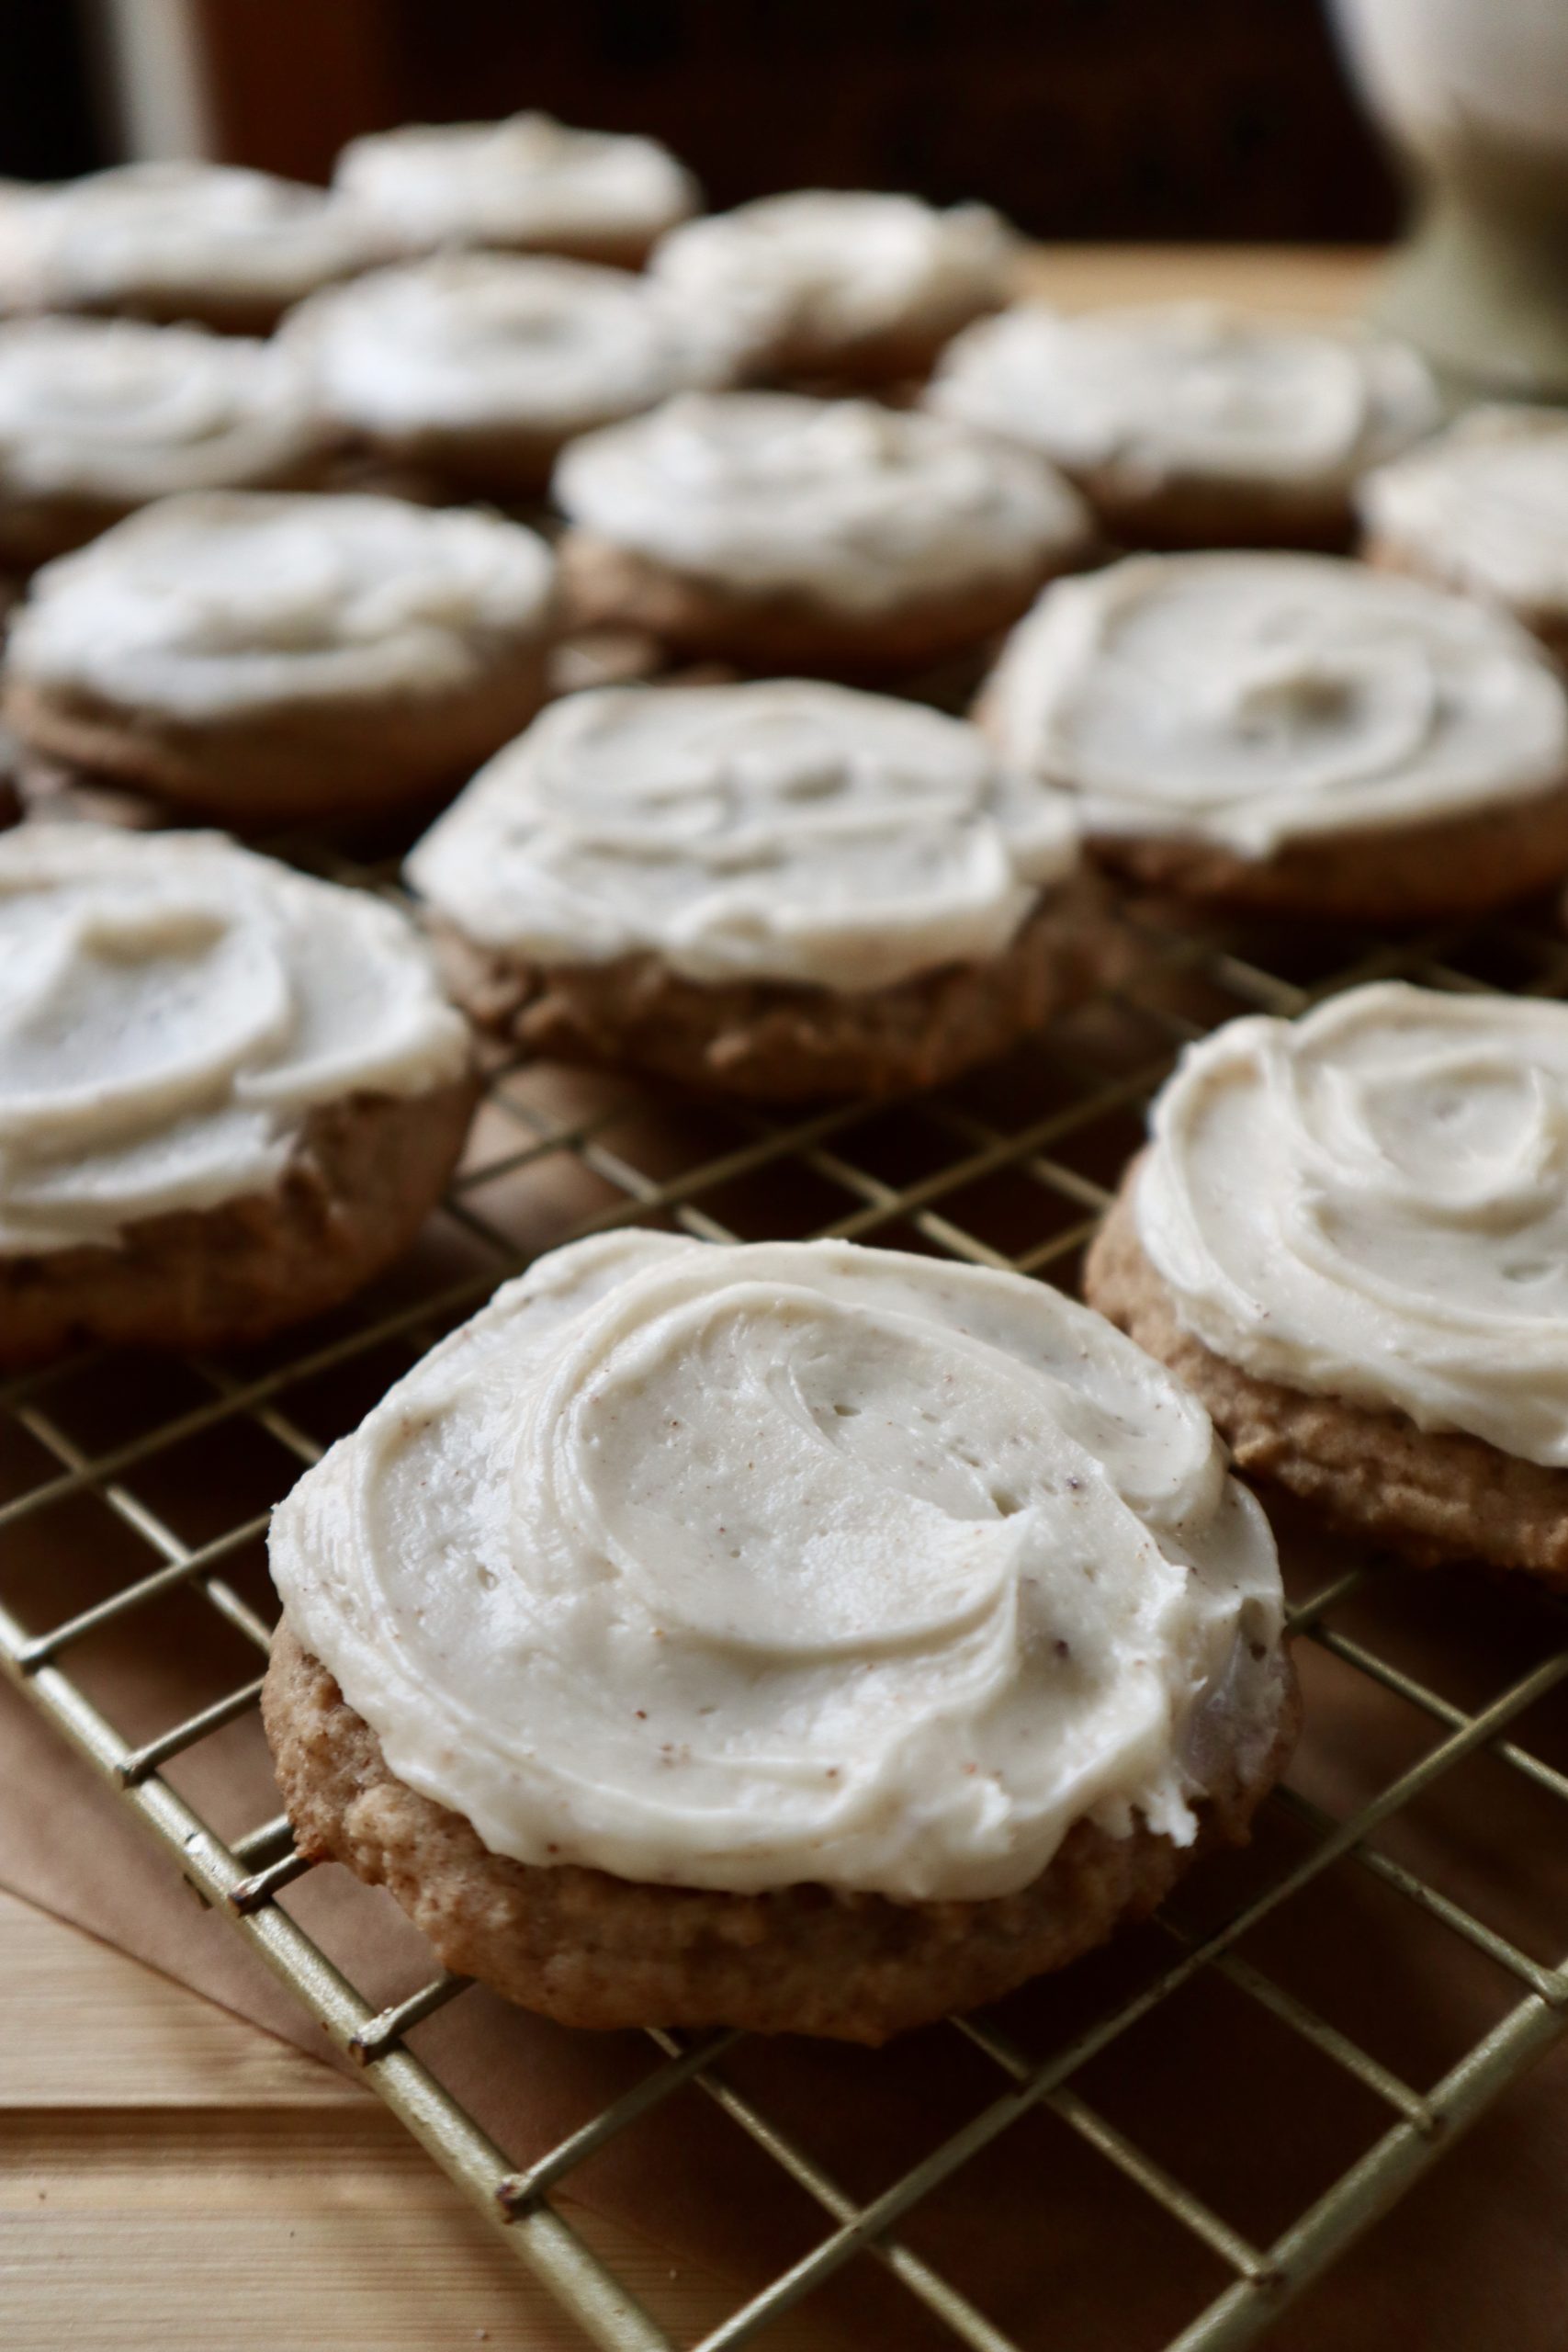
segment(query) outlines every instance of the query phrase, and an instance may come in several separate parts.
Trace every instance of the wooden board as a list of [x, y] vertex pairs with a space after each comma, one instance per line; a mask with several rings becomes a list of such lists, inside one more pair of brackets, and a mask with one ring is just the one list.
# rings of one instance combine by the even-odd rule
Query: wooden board
[[[492, 2352], [580, 2352], [581, 2339], [499, 2241], [367, 2091], [106, 1946], [0, 1891], [0, 2337], [9, 2352], [258, 2352], [309, 2346], [341, 2352], [431, 2352], [488, 2344]], [[686, 2334], [716, 2324], [734, 2302], [721, 2283], [694, 2272], [676, 2274], [661, 2251], [574, 2208], [572, 2217], [633, 2289]], [[809, 2332], [784, 2324], [774, 2336], [783, 2352], [806, 2352]]]

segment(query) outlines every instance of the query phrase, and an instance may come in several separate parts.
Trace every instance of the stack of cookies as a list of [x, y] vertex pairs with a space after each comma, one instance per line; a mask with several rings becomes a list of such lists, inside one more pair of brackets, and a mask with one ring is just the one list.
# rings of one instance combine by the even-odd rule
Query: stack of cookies
[[[213, 165], [139, 165], [8, 198], [0, 217], [0, 560], [15, 580], [4, 706], [30, 813], [0, 842], [0, 1368], [97, 1346], [239, 1347], [344, 1299], [406, 1250], [459, 1161], [486, 1056], [586, 1060], [750, 1104], [871, 1100], [956, 1079], [1127, 975], [1130, 904], [1377, 929], [1496, 909], [1568, 876], [1568, 579], [1550, 521], [1568, 510], [1568, 430], [1526, 411], [1443, 421], [1423, 364], [1383, 340], [1180, 304], [1071, 317], [1015, 299], [1018, 240], [987, 207], [814, 189], [705, 217], [693, 176], [659, 145], [524, 116], [357, 140], [325, 192]], [[1087, 1307], [1027, 1277], [831, 1241], [716, 1246], [626, 1230], [547, 1255], [401, 1380], [277, 1510], [272, 1560], [283, 1607], [264, 1711], [299, 1846], [389, 1887], [448, 1964], [570, 2024], [735, 2024], [875, 2041], [1061, 1965], [1151, 1907], [1206, 1845], [1239, 1838], [1288, 1757], [1298, 1714], [1273, 1536], [1251, 1479], [1416, 1561], [1472, 1559], [1568, 1584], [1568, 1009], [1382, 985], [1219, 1031], [1183, 1057], [1087, 1266]], [[409, 851], [398, 900], [301, 872], [299, 839], [374, 829]], [[134, 827], [81, 820], [103, 786], [132, 797]]]

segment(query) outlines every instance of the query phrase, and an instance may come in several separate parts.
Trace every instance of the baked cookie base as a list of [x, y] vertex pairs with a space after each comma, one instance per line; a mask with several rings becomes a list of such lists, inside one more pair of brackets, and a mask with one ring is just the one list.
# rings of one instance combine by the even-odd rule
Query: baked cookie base
[[1542, 892], [1568, 876], [1568, 780], [1541, 791], [1439, 820], [1396, 829], [1350, 831], [1292, 842], [1271, 855], [1252, 860], [1216, 843], [1145, 836], [1091, 835], [1087, 847], [1100, 865], [1141, 888], [1242, 910], [1396, 925], [1473, 914]]
[[172, 494], [183, 488], [209, 488], [304, 491], [326, 487], [339, 461], [338, 449], [323, 446], [288, 463], [264, 469], [238, 469], [219, 486], [208, 481], [185, 485], [170, 482], [164, 493], [150, 493], [146, 498], [97, 496], [84, 492], [31, 495], [0, 487], [0, 566], [24, 576], [42, 564], [82, 547], [161, 494]]
[[731, 662], [747, 670], [852, 679], [892, 676], [941, 661], [998, 633], [1019, 618], [1046, 582], [1087, 560], [1088, 548], [1064, 548], [1056, 558], [938, 596], [920, 596], [871, 614], [841, 610], [798, 594], [745, 592], [677, 571], [575, 526], [568, 530], [558, 546], [565, 594], [576, 628], [613, 627], [648, 632], [682, 655]]
[[1216, 548], [1284, 549], [1346, 554], [1355, 540], [1355, 522], [1348, 486], [1183, 479], [1144, 480], [1111, 466], [1071, 469], [1073, 480], [1095, 510], [1106, 536], [1122, 548], [1174, 552]]
[[1276, 1726], [1233, 1763], [1201, 1806], [1196, 1844], [1181, 1849], [1140, 1824], [1122, 1839], [1079, 1820], [1043, 1874], [1018, 1894], [981, 1902], [908, 1904], [805, 1883], [752, 1895], [631, 1882], [583, 1866], [530, 1867], [490, 1852], [465, 1817], [417, 1793], [389, 1771], [375, 1734], [284, 1620], [276, 1634], [261, 1703], [279, 1784], [301, 1850], [387, 1887], [449, 1967], [565, 2024], [600, 2029], [728, 2025], [761, 2032], [795, 2031], [876, 2045], [897, 2033], [996, 1998], [1033, 1975], [1061, 1967], [1152, 1910], [1201, 1850], [1246, 1840], [1253, 1812], [1287, 1761], [1300, 1717], [1293, 1673], [1283, 1652]]
[[1129, 954], [1125, 937], [1092, 882], [1077, 882], [1048, 897], [1003, 952], [985, 964], [949, 965], [884, 988], [854, 994], [771, 981], [708, 985], [687, 978], [650, 954], [606, 964], [536, 967], [475, 947], [446, 926], [436, 933], [450, 989], [479, 1024], [502, 1031], [539, 1057], [639, 1069], [728, 1095], [775, 1102], [886, 1093], [936, 1084], [998, 1057], [1047, 1019], [1122, 976]]
[[5, 699], [4, 718], [28, 749], [92, 776], [141, 789], [181, 810], [245, 832], [303, 820], [327, 825], [433, 797], [444, 787], [454, 789], [537, 713], [547, 695], [547, 649], [543, 640], [491, 647], [464, 686], [434, 692], [271, 703], [204, 722], [121, 704], [81, 688], [12, 676]]
[[745, 382], [810, 390], [823, 397], [851, 397], [887, 387], [917, 387], [924, 382], [946, 345], [966, 326], [1003, 306], [1001, 301], [989, 298], [953, 305], [941, 314], [931, 313], [856, 336], [832, 336], [806, 330], [780, 337], [743, 363], [742, 376]]
[[83, 315], [130, 317], [158, 324], [197, 323], [214, 332], [262, 339], [268, 338], [290, 311], [322, 286], [359, 273], [352, 266], [318, 281], [278, 291], [213, 281], [179, 287], [166, 285], [126, 286], [104, 299], [55, 300], [45, 288], [40, 297], [17, 305], [19, 310], [63, 311]]
[[1142, 1249], [1134, 1207], [1135, 1160], [1088, 1256], [1083, 1289], [1091, 1305], [1180, 1377], [1205, 1406], [1244, 1474], [1275, 1481], [1345, 1532], [1383, 1546], [1419, 1567], [1465, 1561], [1526, 1573], [1555, 1589], [1568, 1589], [1568, 1474], [1507, 1455], [1483, 1440], [1461, 1433], [1423, 1431], [1401, 1412], [1371, 1410], [1331, 1395], [1314, 1395], [1256, 1377], [1216, 1354], [1179, 1324], [1172, 1296]]
[[[446, 241], [463, 249], [479, 248], [525, 254], [559, 257], [634, 272], [641, 271], [658, 240], [681, 221], [665, 218], [648, 230], [558, 232], [547, 237], [521, 238], [479, 233]], [[443, 248], [426, 244], [410, 249], [410, 258]]]
[[415, 1096], [358, 1095], [311, 1111], [282, 1178], [270, 1193], [133, 1223], [117, 1244], [0, 1257], [0, 1370], [19, 1370], [93, 1342], [195, 1351], [249, 1343], [337, 1304], [403, 1253], [440, 1196], [459, 1158], [478, 1095], [478, 1080], [467, 1077]]
[[372, 432], [361, 427], [361, 445], [375, 465], [389, 469], [394, 479], [405, 476], [429, 484], [434, 494], [428, 503], [479, 499], [505, 504], [519, 501], [541, 502], [547, 492], [557, 458], [569, 441], [588, 431], [620, 421], [625, 412], [617, 411], [547, 429], [516, 424], [446, 428], [434, 424], [400, 432]]

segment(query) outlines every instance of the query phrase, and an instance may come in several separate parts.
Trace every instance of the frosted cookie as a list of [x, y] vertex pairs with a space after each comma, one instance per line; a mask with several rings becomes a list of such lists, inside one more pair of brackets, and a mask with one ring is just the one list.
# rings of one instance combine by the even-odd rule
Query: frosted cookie
[[306, 817], [328, 821], [393, 807], [448, 786], [521, 728], [543, 700], [545, 659], [553, 624], [553, 560], [542, 540], [522, 526], [477, 511], [427, 510], [391, 497], [239, 492], [192, 494], [155, 503], [39, 573], [14, 624], [7, 652], [6, 717], [32, 748], [228, 822], [252, 827]]
[[301, 876], [213, 834], [133, 834], [95, 825], [33, 823], [0, 839], [0, 1364], [11, 1369], [91, 1341], [198, 1349], [247, 1341], [336, 1303], [403, 1251], [441, 1192], [460, 1151], [474, 1099], [466, 1023], [442, 994], [429, 951], [402, 913], [378, 899]]
[[690, 173], [652, 139], [571, 129], [538, 112], [524, 112], [496, 123], [409, 125], [350, 141], [339, 158], [333, 184], [366, 212], [400, 252], [417, 254], [444, 246], [479, 246], [547, 253], [636, 268], [660, 235], [697, 209], [701, 193]]
[[82, 544], [140, 505], [178, 491], [235, 487], [304, 486], [323, 478], [338, 440], [295, 362], [275, 345], [201, 329], [83, 317], [39, 317], [0, 323], [0, 563], [25, 570]]
[[752, 375], [765, 379], [819, 379], [867, 385], [924, 375], [942, 345], [963, 326], [1007, 300], [1015, 250], [1013, 234], [996, 212], [975, 202], [938, 209], [912, 197], [856, 191], [803, 190], [760, 199], [679, 227], [661, 242], [650, 262], [654, 277], [696, 314], [729, 330]]
[[1064, 797], [1001, 769], [974, 729], [920, 706], [811, 681], [601, 689], [556, 703], [480, 774], [411, 854], [407, 876], [459, 947], [457, 985], [473, 1012], [539, 1052], [639, 1068], [759, 1099], [872, 1092], [935, 1082], [996, 1055], [1093, 987], [1115, 957], [1114, 933], [1077, 869], [1077, 830]]
[[655, 290], [647, 278], [584, 263], [490, 253], [455, 253], [375, 272], [319, 295], [295, 313], [284, 334], [331, 413], [381, 455], [478, 492], [511, 497], [541, 492], [562, 445], [577, 435], [653, 406], [675, 391], [728, 381], [734, 368], [724, 341]]
[[1076, 795], [1085, 832], [1101, 860], [1139, 882], [1239, 906], [1378, 921], [1413, 920], [1483, 908], [1543, 888], [1568, 870], [1568, 695], [1537, 646], [1509, 620], [1475, 603], [1337, 559], [1244, 552], [1138, 558], [1050, 590], [1013, 635], [982, 695], [976, 716], [1003, 755]]
[[556, 495], [573, 526], [562, 548], [568, 589], [582, 622], [645, 628], [679, 651], [734, 661], [743, 667], [850, 673], [913, 668], [975, 646], [1019, 614], [1043, 581], [1083, 560], [1093, 537], [1090, 517], [1075, 492], [1043, 461], [937, 417], [894, 412], [865, 401], [824, 401], [787, 393], [730, 392], [680, 396], [643, 417], [588, 435], [568, 447], [556, 469]]
[[1353, 531], [1351, 492], [1360, 474], [1437, 426], [1441, 410], [1427, 365], [1406, 347], [1363, 334], [1282, 323], [1201, 303], [1183, 302], [1068, 315], [1024, 303], [971, 328], [948, 349], [927, 398], [937, 412], [1002, 435], [1045, 455], [1085, 489], [1111, 537], [1129, 545], [1347, 547]]
[[1568, 1007], [1551, 1001], [1441, 993], [1382, 983], [1333, 998], [1294, 1024], [1258, 1017], [1236, 1020], [1189, 1050], [1155, 1106], [1149, 1151], [1133, 1169], [1089, 1261], [1088, 1295], [1179, 1374], [1206, 1404], [1242, 1469], [1269, 1476], [1345, 1526], [1423, 1565], [1468, 1557], [1568, 1586], [1568, 1186], [1561, 1143], [1568, 1125]]
[[1367, 477], [1359, 499], [1370, 560], [1499, 603], [1539, 635], [1560, 658], [1568, 656], [1568, 418], [1558, 409], [1495, 406], [1473, 410], [1440, 437]]
[[317, 188], [246, 168], [206, 163], [168, 161], [128, 164], [34, 191], [0, 210], [0, 309], [128, 312], [160, 321], [195, 321], [234, 333], [265, 334], [288, 307], [330, 280], [349, 276], [385, 255], [384, 241], [358, 209]]
[[1239, 1837], [1286, 1755], [1296, 1717], [1274, 1547], [1258, 1507], [1230, 1477], [1205, 1414], [1175, 1381], [1089, 1311], [1031, 1279], [835, 1242], [721, 1248], [633, 1230], [555, 1251], [424, 1360], [295, 1489], [273, 1518], [271, 1567], [285, 1606], [263, 1702], [279, 1780], [300, 1847], [388, 1885], [450, 1965], [570, 2024], [727, 2024], [875, 2041], [1062, 1964], [1151, 1907], [1205, 1842]]

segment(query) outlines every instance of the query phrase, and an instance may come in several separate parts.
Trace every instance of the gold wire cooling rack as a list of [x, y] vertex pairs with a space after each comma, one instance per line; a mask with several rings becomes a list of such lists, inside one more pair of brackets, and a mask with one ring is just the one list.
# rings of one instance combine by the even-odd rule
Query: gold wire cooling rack
[[[1159, 1920], [1043, 1987], [871, 2056], [653, 2031], [626, 2087], [521, 2165], [453, 2090], [425, 2037], [446, 2010], [490, 1997], [438, 1969], [389, 2007], [352, 1982], [295, 1913], [307, 1869], [282, 1817], [219, 1825], [204, 1815], [184, 1767], [254, 1710], [272, 1605], [259, 1555], [266, 1507], [411, 1360], [539, 1250], [591, 1228], [645, 1219], [718, 1240], [834, 1233], [1073, 1282], [1082, 1248], [1140, 1131], [1144, 1103], [1183, 1041], [1241, 1010], [1285, 1013], [1360, 979], [1404, 975], [1442, 988], [1568, 989], [1568, 946], [1546, 918], [1504, 918], [1393, 944], [1306, 931], [1202, 930], [1141, 909], [1137, 977], [990, 1069], [940, 1093], [779, 1120], [537, 1066], [496, 1068], [464, 1170], [416, 1259], [351, 1312], [245, 1363], [55, 1367], [0, 1388], [0, 1663], [275, 1973], [593, 2340], [622, 2352], [661, 2352], [675, 2339], [595, 2252], [557, 2198], [629, 2136], [651, 2165], [691, 2103], [807, 2218], [768, 2272], [754, 2270], [702, 2352], [739, 2346], [856, 2266], [906, 2313], [858, 2340], [957, 2343], [986, 2352], [1106, 2340], [1196, 2352], [1250, 2345], [1562, 2031], [1568, 2018], [1568, 1927], [1531, 1896], [1531, 1857], [1561, 1838], [1568, 1738], [1548, 1696], [1568, 1674], [1568, 1617], [1550, 1597], [1286, 1544], [1309, 1724], [1290, 1783], [1268, 1804], [1247, 1858], [1208, 1864]], [[156, 1650], [158, 1613], [173, 1600], [215, 1618], [232, 1650], [220, 1688], [193, 1713], [112, 1720], [89, 1668], [105, 1641]], [[98, 1581], [68, 1586], [73, 1613], [6, 1589], [7, 1566], [68, 1525]], [[1109, 2204], [1125, 2255], [1073, 2289], [1049, 2216], [1077, 2197], [1075, 2233]], [[1434, 2040], [1403, 2033], [1418, 1991], [1457, 1965], [1469, 1989]], [[999, 2212], [1016, 2247], [1041, 2230], [1041, 2267], [1001, 2294], [986, 2219]], [[897, 2161], [871, 2163], [854, 2129], [884, 2099], [898, 2119]], [[334, 877], [391, 892], [392, 869], [293, 849]], [[1366, 1984], [1394, 1967], [1412, 1995], [1373, 2014]], [[1310, 2162], [1280, 2122], [1282, 2102], [1315, 2120]], [[1137, 2327], [1118, 2316], [1131, 2272], [1140, 2277]], [[1201, 2095], [1164, 2079], [1190, 2056]], [[1145, 2125], [1138, 2100], [1158, 2080], [1166, 2101]]]

